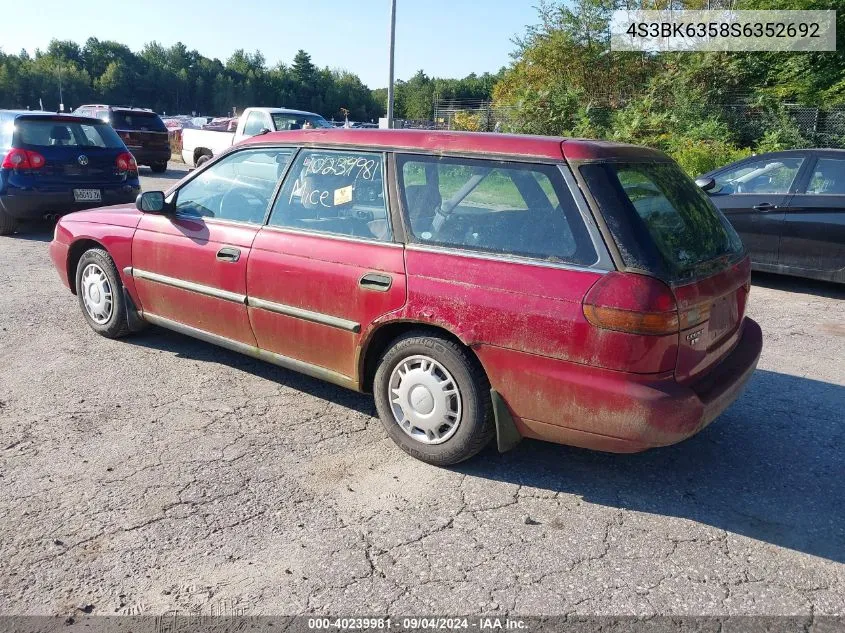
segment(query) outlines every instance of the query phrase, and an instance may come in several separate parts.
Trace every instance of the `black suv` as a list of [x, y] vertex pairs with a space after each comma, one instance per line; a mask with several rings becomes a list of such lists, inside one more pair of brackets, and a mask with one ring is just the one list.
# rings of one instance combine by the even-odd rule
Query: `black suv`
[[82, 105], [74, 110], [74, 114], [102, 119], [108, 121], [118, 134], [134, 157], [139, 165], [147, 165], [156, 173], [164, 173], [167, 168], [167, 163], [171, 156], [168, 131], [160, 117], [151, 110], [131, 107], [100, 105]]

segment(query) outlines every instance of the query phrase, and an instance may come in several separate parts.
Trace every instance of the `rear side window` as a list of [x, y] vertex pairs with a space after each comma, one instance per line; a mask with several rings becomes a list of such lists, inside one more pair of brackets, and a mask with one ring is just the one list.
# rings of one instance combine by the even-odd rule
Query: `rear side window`
[[583, 165], [580, 170], [600, 208], [627, 267], [645, 271], [670, 281], [689, 279], [710, 272], [726, 255], [732, 260], [743, 253], [741, 240], [727, 220], [693, 181], [687, 177], [674, 162], [610, 162]]
[[131, 131], [167, 132], [167, 128], [156, 113], [132, 111], [114, 110], [111, 114], [111, 123], [114, 128], [120, 130]]
[[585, 225], [566, 187], [558, 166], [446, 157], [405, 156], [399, 156], [400, 192], [413, 242], [498, 254], [534, 258], [548, 261], [589, 265], [596, 262], [597, 255]]
[[114, 130], [107, 124], [92, 124], [58, 119], [24, 119], [18, 118], [15, 124], [14, 144], [38, 147], [84, 147], [117, 148], [123, 147], [123, 143]]

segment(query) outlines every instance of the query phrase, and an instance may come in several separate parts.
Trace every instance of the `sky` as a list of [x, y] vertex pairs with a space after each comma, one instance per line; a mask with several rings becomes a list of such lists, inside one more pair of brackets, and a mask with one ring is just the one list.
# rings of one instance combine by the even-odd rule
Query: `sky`
[[[118, 41], [137, 51], [152, 39], [168, 47], [178, 41], [208, 57], [225, 60], [238, 48], [261, 51], [271, 66], [281, 61], [289, 65], [298, 49], [307, 50], [316, 66], [350, 70], [372, 89], [388, 85], [389, 0], [240, 0], [209, 0], [181, 3], [159, 0], [133, 0], [109, 3], [42, 0], [34, 2], [16, 2], [13, 11], [4, 11], [0, 37], [0, 49], [7, 53], [18, 53], [23, 47], [33, 54], [36, 48], [46, 49], [51, 39], [73, 40], [81, 44], [90, 36]], [[536, 22], [535, 0], [397, 0], [396, 27], [396, 79], [407, 80], [421, 68], [431, 77], [462, 77], [472, 73], [494, 72], [510, 62], [514, 36], [523, 34], [526, 26]]]

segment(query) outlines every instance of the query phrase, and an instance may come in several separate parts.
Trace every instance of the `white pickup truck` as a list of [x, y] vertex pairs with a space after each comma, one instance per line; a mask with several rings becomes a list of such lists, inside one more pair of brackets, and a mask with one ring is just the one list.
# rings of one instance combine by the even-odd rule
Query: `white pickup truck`
[[198, 167], [234, 144], [246, 138], [272, 131], [290, 130], [306, 128], [333, 128], [331, 124], [318, 114], [310, 112], [281, 108], [259, 107], [246, 108], [238, 120], [237, 129], [233, 132], [193, 129], [184, 129], [182, 133], [182, 158], [189, 167]]

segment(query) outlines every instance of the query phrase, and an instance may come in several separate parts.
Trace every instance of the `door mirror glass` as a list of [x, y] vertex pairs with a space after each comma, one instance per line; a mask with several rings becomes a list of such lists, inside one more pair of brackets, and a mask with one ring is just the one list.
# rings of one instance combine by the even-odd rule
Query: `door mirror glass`
[[711, 177], [709, 178], [699, 178], [695, 180], [695, 184], [699, 187], [706, 192], [710, 192], [714, 189], [716, 185], [716, 181]]
[[165, 206], [165, 197], [163, 192], [157, 191], [149, 191], [141, 194], [136, 198], [136, 205], [137, 209], [146, 213], [160, 213], [164, 212]]

